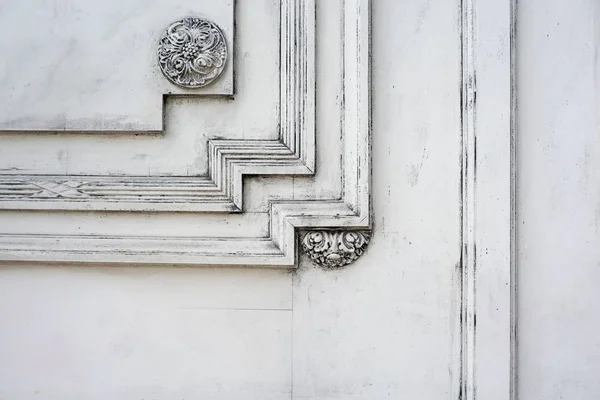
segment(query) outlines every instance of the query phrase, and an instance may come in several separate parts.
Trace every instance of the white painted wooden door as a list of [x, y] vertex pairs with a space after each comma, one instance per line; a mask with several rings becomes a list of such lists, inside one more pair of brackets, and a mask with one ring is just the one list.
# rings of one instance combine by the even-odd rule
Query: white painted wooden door
[[0, 301], [0, 400], [254, 399], [356, 400], [361, 399], [598, 399], [598, 264], [599, 144], [596, 112], [598, 5], [594, 0], [518, 0], [238, 0], [110, 1], [0, 0]]
[[[29, 0], [31, 7], [3, 2], [6, 26], [26, 29], [22, 45], [3, 35], [12, 56], [5, 62], [3, 100], [6, 105], [0, 149], [2, 165], [2, 266], [0, 274], [0, 399], [258, 399], [450, 399], [465, 391], [461, 384], [461, 220], [463, 132], [461, 95], [463, 11], [458, 1], [439, 2], [268, 0], [159, 2], [147, 6], [138, 1], [88, 3]], [[163, 77], [156, 52], [166, 26], [186, 16], [202, 17], [221, 27], [228, 52], [222, 76], [205, 88], [181, 88]], [[24, 51], [39, 42], [57, 47], [41, 60]], [[319, 243], [349, 250], [320, 252]], [[195, 42], [175, 56], [186, 60]], [[51, 35], [39, 37], [28, 23]], [[373, 234], [368, 247], [362, 245], [369, 231]]]

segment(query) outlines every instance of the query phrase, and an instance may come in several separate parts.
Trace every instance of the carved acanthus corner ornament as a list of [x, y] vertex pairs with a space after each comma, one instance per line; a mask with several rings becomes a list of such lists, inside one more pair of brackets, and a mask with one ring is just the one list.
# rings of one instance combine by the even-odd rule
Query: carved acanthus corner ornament
[[169, 25], [160, 39], [158, 51], [158, 59], [161, 70], [167, 79], [176, 85], [188, 88], [199, 88], [209, 85], [222, 73], [226, 63], [228, 54], [226, 40], [220, 28], [215, 24], [209, 21], [194, 17], [186, 17]]
[[302, 247], [313, 262], [320, 266], [327, 268], [338, 268], [343, 267], [351, 263], [360, 257], [364, 252], [370, 240], [371, 235], [370, 231], [334, 230], [316, 230], [307, 232], [301, 239]]

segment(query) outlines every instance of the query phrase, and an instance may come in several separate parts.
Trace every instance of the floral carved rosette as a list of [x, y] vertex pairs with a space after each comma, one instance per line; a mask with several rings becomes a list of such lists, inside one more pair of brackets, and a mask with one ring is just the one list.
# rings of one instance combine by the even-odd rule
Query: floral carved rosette
[[370, 232], [364, 231], [348, 231], [320, 230], [318, 231], [311, 231], [305, 234], [301, 241], [303, 249], [311, 259], [315, 263], [326, 268], [337, 268], [345, 266], [351, 263], [360, 257], [364, 252], [370, 240]]
[[206, 86], [213, 82], [223, 71], [227, 60], [228, 52], [225, 38], [220, 28], [215, 24], [209, 21], [194, 17], [188, 17], [172, 23], [164, 32], [160, 40], [158, 51], [158, 59], [161, 70], [165, 77], [174, 84], [188, 88], [198, 88]]

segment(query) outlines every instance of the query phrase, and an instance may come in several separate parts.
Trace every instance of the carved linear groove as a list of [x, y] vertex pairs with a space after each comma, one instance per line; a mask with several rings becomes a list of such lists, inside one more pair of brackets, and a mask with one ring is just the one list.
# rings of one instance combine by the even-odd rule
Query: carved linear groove
[[[112, 210], [157, 210], [223, 212], [240, 212], [243, 207], [243, 176], [247, 174], [286, 174], [307, 175], [313, 173], [296, 153], [279, 141], [249, 141], [215, 140], [209, 142], [209, 164], [211, 168], [207, 177], [126, 177], [15, 175], [0, 176], [0, 209], [58, 209], [81, 210], [95, 209]], [[21, 206], [26, 200], [26, 207]]]

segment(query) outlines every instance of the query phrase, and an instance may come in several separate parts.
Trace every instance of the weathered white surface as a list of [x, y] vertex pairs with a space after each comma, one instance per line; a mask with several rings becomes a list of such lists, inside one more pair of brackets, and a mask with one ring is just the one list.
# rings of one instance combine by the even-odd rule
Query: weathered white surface
[[[396, 398], [436, 400], [486, 398], [508, 400], [510, 278], [507, 274], [510, 214], [507, 193], [509, 174], [507, 95], [508, 3], [488, 0], [462, 1], [463, 11], [473, 5], [478, 26], [472, 70], [477, 82], [477, 110], [460, 109], [460, 2], [374, 0], [373, 4], [373, 162], [374, 236], [366, 254], [349, 268], [337, 271], [318, 270], [303, 257], [295, 273], [256, 269], [102, 268], [56, 265], [3, 264], [0, 276], [0, 397], [24, 399], [92, 399], [171, 398], [353, 400]], [[600, 143], [597, 118], [599, 8], [593, 0], [520, 0], [518, 14], [518, 261], [518, 395], [523, 399], [597, 399], [600, 395], [599, 313], [597, 289], [600, 253]], [[180, 214], [3, 212], [0, 222], [8, 232], [147, 233], [158, 237], [197, 234], [257, 236], [269, 234], [269, 195], [280, 199], [335, 198], [345, 185], [338, 179], [343, 166], [340, 113], [341, 75], [339, 36], [341, 20], [340, 1], [318, 1], [319, 47], [318, 142], [315, 177], [254, 177], [244, 192], [247, 207], [255, 212], [237, 216]], [[0, 146], [0, 158], [31, 170], [52, 173], [68, 164], [69, 157], [80, 157], [71, 172], [109, 166], [138, 146], [151, 146], [160, 157], [130, 157], [119, 167], [156, 171], [201, 170], [201, 164], [187, 164], [178, 155], [192, 156], [197, 149], [180, 152], [207, 139], [195, 130], [214, 132], [228, 126], [234, 138], [244, 138], [249, 125], [253, 137], [271, 138], [279, 109], [272, 105], [273, 87], [268, 87], [269, 102], [251, 102], [270, 72], [253, 81], [253, 72], [261, 71], [260, 51], [250, 51], [241, 82], [248, 88], [243, 109], [210, 99], [211, 110], [196, 116], [196, 105], [180, 99], [167, 113], [166, 153], [155, 137], [103, 138], [98, 143], [82, 136], [2, 135], [12, 147]], [[255, 14], [273, 16], [274, 0], [265, 0]], [[461, 129], [461, 122], [475, 124], [476, 137]], [[478, 168], [476, 173], [460, 171], [461, 161]], [[58, 156], [71, 145], [71, 156]], [[85, 165], [85, 148], [93, 161]]]
[[278, 137], [279, 113], [279, 33], [280, 27], [278, 0], [255, 0], [252, 4], [244, 2], [236, 5], [236, 26], [238, 30], [251, 32], [236, 39], [237, 53], [243, 55], [243, 61], [236, 65], [236, 100], [218, 97], [193, 97], [171, 96], [165, 99], [165, 125], [163, 134], [122, 135], [96, 133], [85, 135], [75, 133], [47, 134], [0, 133], [0, 169], [2, 173], [25, 174], [126, 175], [198, 175], [207, 173], [207, 140], [216, 137], [225, 137], [233, 139], [274, 139]]
[[144, 399], [168, 400], [175, 399], [290, 399], [292, 343], [291, 320], [291, 276], [286, 272], [203, 269], [120, 269], [4, 266], [0, 271], [0, 320], [4, 321], [0, 330], [0, 399], [63, 399], [67, 400]]
[[598, 55], [600, 50], [600, 4], [593, 0], [552, 1], [542, 0], [519, 0], [517, 48], [518, 140], [518, 279], [519, 399], [573, 399], [590, 400], [600, 398], [600, 294], [600, 169], [599, 96], [600, 92]]
[[[365, 255], [348, 268], [340, 271], [322, 271], [303, 259], [294, 279], [294, 398], [316, 400], [399, 399], [444, 400], [457, 398], [454, 390], [460, 374], [454, 364], [460, 354], [455, 342], [457, 338], [460, 247], [460, 100], [459, 96], [460, 54], [458, 2], [408, 2], [374, 0], [372, 9], [373, 59], [373, 160], [374, 236]], [[331, 1], [320, 3], [321, 15], [335, 12]]]
[[[0, 333], [0, 375], [8, 377], [0, 392], [10, 398], [105, 398], [129, 400], [133, 397], [162, 399], [183, 398], [344, 400], [397, 398], [443, 400], [458, 398], [460, 349], [461, 183], [460, 2], [374, 0], [373, 5], [373, 163], [374, 238], [366, 254], [349, 268], [338, 271], [317, 270], [303, 257], [298, 271], [291, 273], [256, 269], [98, 268], [59, 265], [35, 267], [25, 264], [0, 267], [0, 319], [13, 321], [11, 328]], [[336, 198], [344, 187], [339, 178], [344, 161], [340, 154], [344, 150], [339, 113], [343, 104], [340, 59], [341, 1], [318, 1], [319, 35], [319, 93], [317, 175], [313, 177], [254, 178], [244, 192], [246, 206], [261, 213], [241, 216], [87, 212], [21, 213], [5, 212], [0, 221], [10, 226], [10, 232], [120, 232], [170, 236], [206, 233], [216, 235], [266, 235], [270, 228], [265, 213], [270, 195], [289, 199]], [[153, 165], [152, 173], [184, 169], [171, 141], [199, 130], [217, 131], [225, 125], [239, 138], [250, 119], [246, 112], [224, 111], [229, 104], [218, 103], [208, 123], [195, 115], [192, 104], [185, 112], [169, 109], [168, 124], [178, 127], [161, 139], [167, 145], [158, 162], [127, 159], [121, 167]], [[44, 144], [85, 146], [99, 167], [112, 166], [127, 150], [111, 158], [120, 144], [136, 148], [152, 141], [156, 153], [163, 149], [154, 138], [103, 138], [100, 149], [88, 138], [34, 136], [19, 142], [42, 150]], [[270, 135], [273, 109], [264, 110], [247, 94], [245, 100], [262, 112], [250, 126], [255, 136]], [[240, 80], [257, 89], [249, 74]], [[53, 168], [42, 163], [33, 165], [40, 171]], [[185, 156], [195, 152], [178, 143]], [[260, 3], [270, 12], [274, 1]], [[79, 168], [86, 164], [79, 154]]]
[[462, 198], [463, 228], [462, 319], [464, 323], [461, 331], [462, 351], [462, 400], [511, 400], [514, 389], [513, 380], [514, 346], [512, 325], [514, 316], [513, 307], [514, 272], [512, 268], [513, 237], [511, 233], [514, 223], [512, 138], [514, 119], [512, 95], [513, 27], [513, 1], [485, 0], [463, 0], [463, 19], [471, 21], [472, 30], [468, 30], [467, 41], [463, 55], [463, 88], [468, 88], [468, 96], [463, 97], [463, 187]]
[[[177, 0], [166, 2], [151, 2], [140, 0], [98, 1], [52, 0], [1, 0], [0, 5], [0, 54], [0, 130], [85, 131], [161, 131], [163, 127], [163, 94], [233, 94], [234, 0]], [[230, 50], [226, 69], [218, 80], [205, 88], [193, 90], [182, 89], [168, 82], [158, 68], [157, 51], [160, 35], [170, 23], [189, 15], [205, 17], [218, 24], [224, 33]]]
[[[370, 2], [366, 0], [347, 0], [343, 8], [343, 25], [339, 26], [337, 48], [345, 50], [326, 60], [344, 68], [336, 87], [325, 85], [319, 89], [337, 104], [340, 131], [322, 131], [341, 138], [341, 168], [334, 180], [343, 182], [343, 190], [332, 198], [319, 198], [314, 195], [298, 203], [296, 196], [269, 205], [269, 234], [249, 237], [235, 228], [228, 236], [207, 234], [193, 236], [183, 230], [178, 236], [148, 235], [144, 229], [137, 229], [135, 235], [125, 235], [118, 229], [111, 234], [83, 234], [85, 228], [72, 232], [58, 222], [55, 233], [0, 234], [0, 259], [7, 261], [48, 261], [52, 262], [211, 265], [295, 266], [297, 260], [296, 229], [327, 228], [370, 229], [370, 34]], [[228, 137], [211, 139], [208, 143], [208, 174], [200, 177], [161, 177], [85, 176], [14, 175], [11, 167], [0, 182], [0, 209], [19, 212], [34, 209], [69, 211], [115, 211], [244, 212], [243, 175], [314, 175], [316, 158], [315, 82], [317, 69], [315, 63], [315, 5], [313, 1], [283, 0], [280, 4], [280, 86], [281, 92], [279, 136], [276, 140], [234, 140]], [[262, 14], [263, 9], [251, 8], [241, 12], [247, 16]], [[197, 222], [212, 224], [196, 214]], [[360, 253], [351, 244], [347, 251]], [[272, 3], [267, 2], [268, 10], [273, 12]]]

